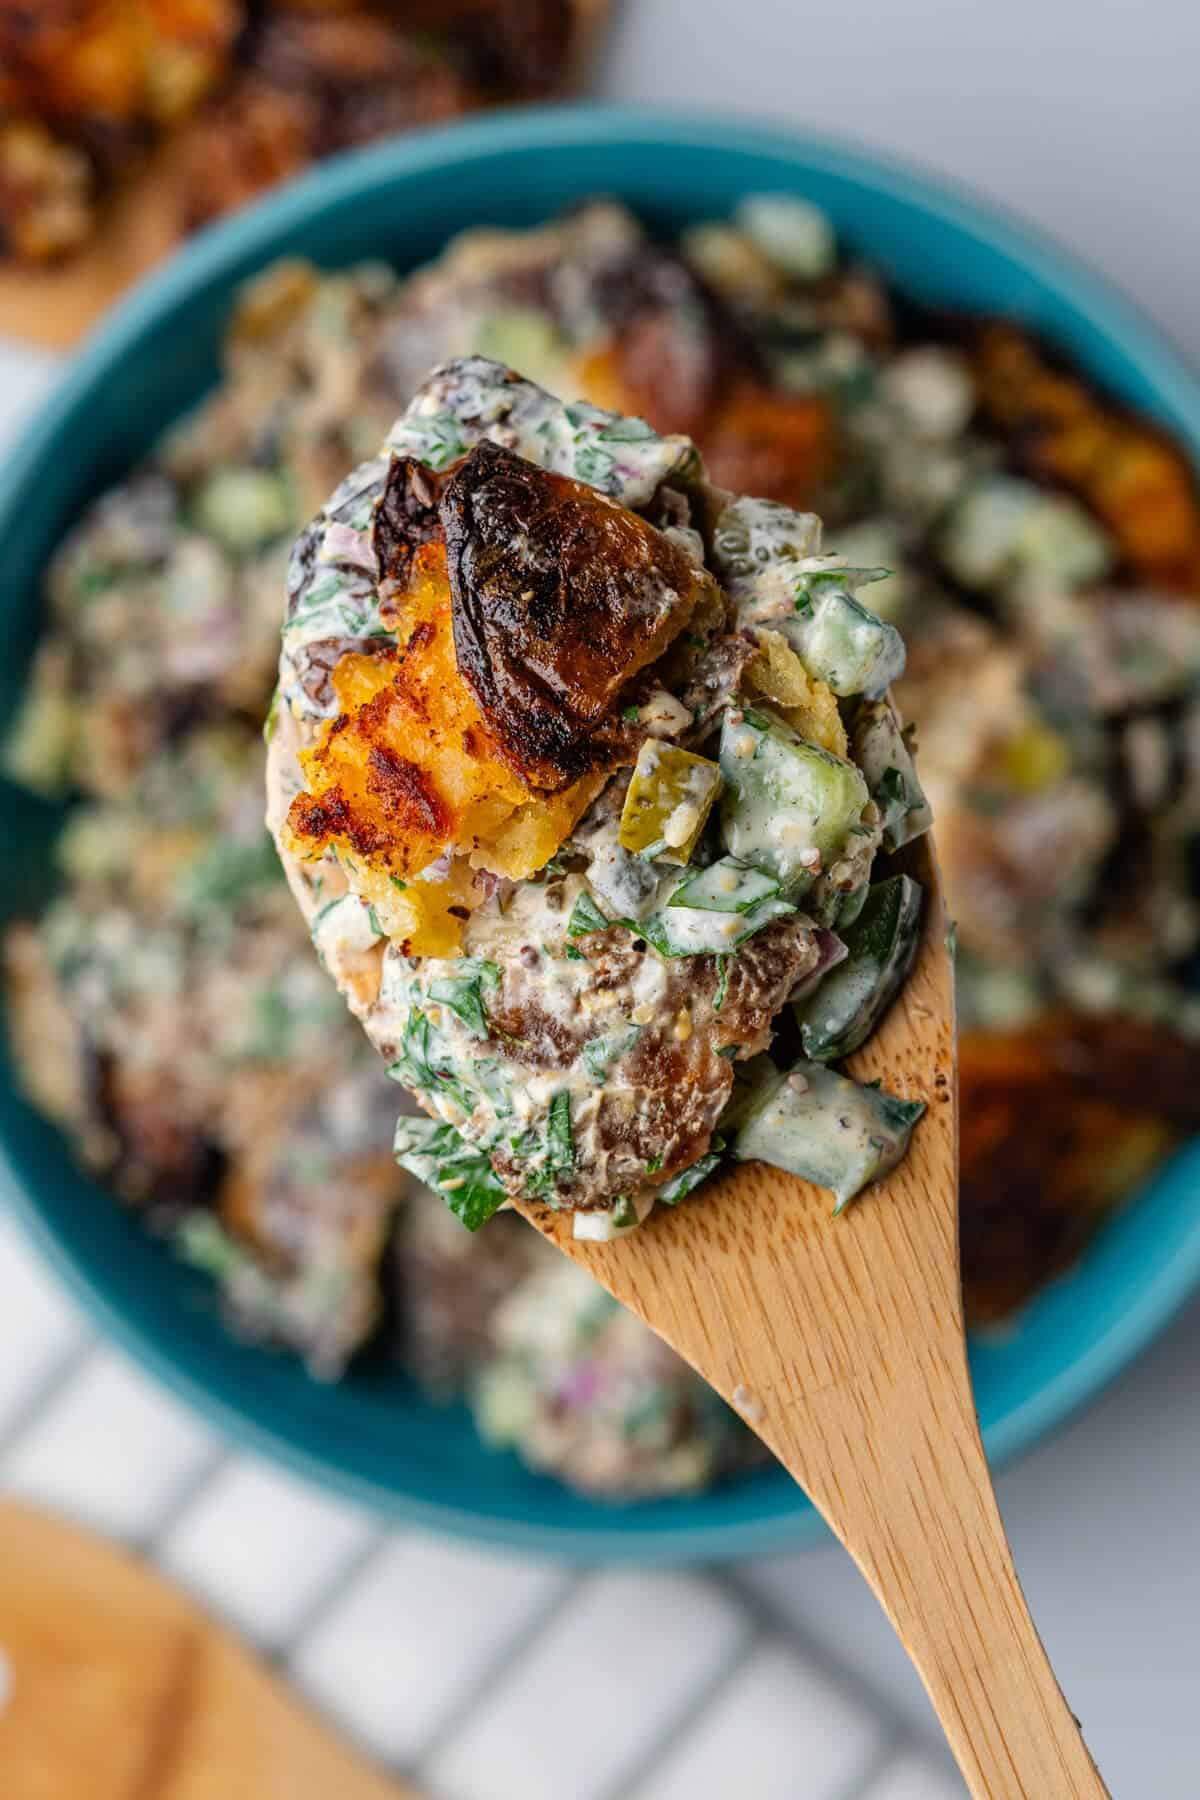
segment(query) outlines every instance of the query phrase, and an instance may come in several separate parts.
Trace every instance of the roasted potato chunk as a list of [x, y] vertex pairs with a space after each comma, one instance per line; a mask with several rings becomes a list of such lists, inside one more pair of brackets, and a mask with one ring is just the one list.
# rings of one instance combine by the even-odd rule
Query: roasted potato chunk
[[1099, 1226], [1144, 1182], [1178, 1141], [1200, 1124], [1193, 1045], [1154, 1025], [1121, 1017], [1082, 1017], [1059, 1012], [1024, 1030], [967, 1032], [960, 1040], [962, 1237], [963, 1276], [969, 1314], [977, 1323], [1003, 1318], [1047, 1280], [1071, 1266]]
[[1154, 427], [1100, 400], [1078, 376], [1056, 370], [1031, 340], [1010, 325], [994, 323], [979, 331], [974, 348], [974, 368], [985, 415], [1012, 438], [1020, 461], [1039, 479], [1061, 483], [1080, 497], [1112, 531], [1129, 566], [1144, 581], [1191, 595], [1200, 595], [1200, 494], [1186, 456]]
[[417, 875], [449, 850], [467, 855], [473, 864], [516, 879], [530, 875], [552, 855], [595, 793], [595, 782], [578, 782], [550, 800], [537, 794], [504, 757], [455, 661], [444, 547], [432, 542], [417, 553], [410, 584], [404, 591], [397, 640], [384, 640], [374, 652], [347, 652], [333, 671], [332, 684], [341, 708], [312, 749], [300, 755], [309, 791], [295, 797], [287, 826], [295, 853], [310, 858], [333, 846], [388, 882], [401, 882]]

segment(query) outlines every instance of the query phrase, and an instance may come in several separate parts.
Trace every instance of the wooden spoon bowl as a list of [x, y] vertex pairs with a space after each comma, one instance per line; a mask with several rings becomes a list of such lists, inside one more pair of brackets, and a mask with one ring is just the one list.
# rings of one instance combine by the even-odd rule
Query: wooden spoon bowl
[[967, 1363], [958, 1252], [957, 1104], [953, 959], [936, 861], [926, 838], [910, 848], [905, 866], [926, 888], [925, 924], [912, 976], [878, 1031], [849, 1064], [851, 1074], [928, 1104], [904, 1162], [846, 1213], [834, 1218], [829, 1194], [764, 1163], [734, 1166], [675, 1211], [660, 1210], [629, 1237], [603, 1244], [574, 1240], [570, 1216], [529, 1201], [520, 1208], [533, 1224], [667, 1341], [742, 1415], [809, 1495], [861, 1568], [921, 1675], [972, 1793], [990, 1800], [1075, 1800], [1107, 1793], [1042, 1648], [1018, 1582], [983, 1452]]

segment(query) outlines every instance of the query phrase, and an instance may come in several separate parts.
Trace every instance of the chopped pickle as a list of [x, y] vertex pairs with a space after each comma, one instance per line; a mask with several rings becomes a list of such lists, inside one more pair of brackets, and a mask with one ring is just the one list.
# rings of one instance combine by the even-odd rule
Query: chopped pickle
[[720, 789], [721, 775], [717, 765], [704, 758], [652, 738], [643, 741], [626, 795], [619, 828], [619, 845], [627, 852], [649, 856], [680, 865], [688, 864]]
[[1052, 728], [1039, 720], [1031, 720], [1006, 740], [1000, 753], [1001, 770], [1009, 785], [1018, 792], [1031, 794], [1053, 785], [1067, 773], [1070, 762], [1070, 750], [1064, 738]]

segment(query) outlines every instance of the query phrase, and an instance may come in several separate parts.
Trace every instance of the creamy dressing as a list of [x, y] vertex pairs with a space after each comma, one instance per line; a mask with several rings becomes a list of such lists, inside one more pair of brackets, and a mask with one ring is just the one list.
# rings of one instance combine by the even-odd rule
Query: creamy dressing
[[680, 436], [660, 437], [644, 421], [611, 413], [582, 401], [566, 404], [486, 357], [464, 357], [434, 372], [389, 434], [388, 444], [397, 454], [414, 456], [436, 470], [445, 468], [485, 437], [546, 469], [584, 481], [631, 509], [647, 505], [665, 481], [687, 479], [699, 471], [698, 457], [690, 440]]

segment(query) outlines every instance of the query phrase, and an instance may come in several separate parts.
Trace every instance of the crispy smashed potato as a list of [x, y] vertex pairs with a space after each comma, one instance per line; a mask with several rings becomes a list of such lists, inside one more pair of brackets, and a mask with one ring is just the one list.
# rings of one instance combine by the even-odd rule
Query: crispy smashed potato
[[553, 855], [597, 790], [595, 781], [578, 782], [552, 798], [536, 792], [505, 760], [456, 664], [445, 547], [431, 542], [416, 552], [410, 583], [401, 597], [402, 635], [372, 654], [350, 653], [341, 659], [331, 679], [342, 709], [310, 750], [300, 753], [308, 790], [294, 799], [287, 822], [290, 848], [309, 859], [332, 847], [392, 885], [403, 909], [417, 904], [393, 884], [411, 880], [450, 850], [463, 854], [474, 867], [519, 880], [530, 876]]
[[34, 5], [9, 2], [0, 8], [0, 105], [26, 108], [67, 125], [85, 121], [93, 131], [124, 127], [137, 131], [148, 122], [168, 123], [188, 112], [224, 73], [247, 16], [243, 0], [40, 0]]
[[139, 161], [161, 132], [190, 116], [227, 76], [248, 15], [243, 0], [38, 0], [37, 5], [6, 2], [0, 5], [0, 250], [29, 263], [45, 263], [78, 249], [96, 229], [96, 205], [106, 184]]
[[759, 654], [748, 666], [744, 679], [745, 685], [771, 702], [801, 737], [844, 759], [848, 756], [848, 740], [835, 697], [827, 685], [811, 678], [782, 634], [763, 628], [757, 632]]
[[[264, 187], [338, 149], [478, 109], [495, 101], [552, 94], [572, 72], [580, 19], [570, 0], [417, 0], [400, 7], [391, 0], [0, 0], [0, 136], [19, 125], [22, 135], [0, 152], [0, 253], [43, 264], [76, 249], [96, 233], [102, 194], [169, 133], [179, 137], [180, 155], [171, 159], [182, 227], [190, 227], [245, 201]], [[19, 181], [3, 164], [21, 162]]]
[[984, 415], [1012, 437], [1019, 460], [1036, 476], [1063, 484], [1089, 505], [1113, 533], [1128, 564], [1140, 579], [1178, 592], [1200, 596], [1200, 494], [1187, 458], [1164, 436], [1143, 421], [1099, 400], [1080, 377], [1055, 370], [1029, 338], [1007, 324], [991, 324], [980, 331], [974, 346], [974, 367]]
[[682, 431], [698, 440], [714, 484], [808, 510], [825, 494], [838, 472], [840, 452], [834, 412], [826, 396], [775, 392], [750, 377], [711, 388], [711, 402], [703, 399], [704, 390], [694, 390], [686, 406], [677, 386], [666, 392], [631, 370], [615, 345], [607, 344], [576, 357], [572, 363], [573, 386], [581, 396], [606, 409], [645, 416], [659, 431]]
[[27, 262], [45, 262], [75, 249], [87, 239], [92, 227], [94, 177], [90, 161], [81, 151], [58, 140], [38, 119], [11, 118], [0, 121], [0, 245]]
[[710, 479], [718, 486], [780, 502], [804, 510], [821, 502], [838, 469], [839, 453], [835, 415], [828, 399], [820, 394], [784, 394], [747, 380], [737, 384], [704, 429], [702, 443]]
[[1050, 1278], [1072, 1266], [1097, 1228], [1150, 1176], [1177, 1141], [1200, 1125], [1194, 1046], [1155, 1025], [1120, 1017], [1083, 1017], [1055, 1013], [1025, 1030], [965, 1032], [959, 1042], [961, 1117], [961, 1236], [964, 1282], [969, 1315], [978, 1323], [1002, 1319]]

